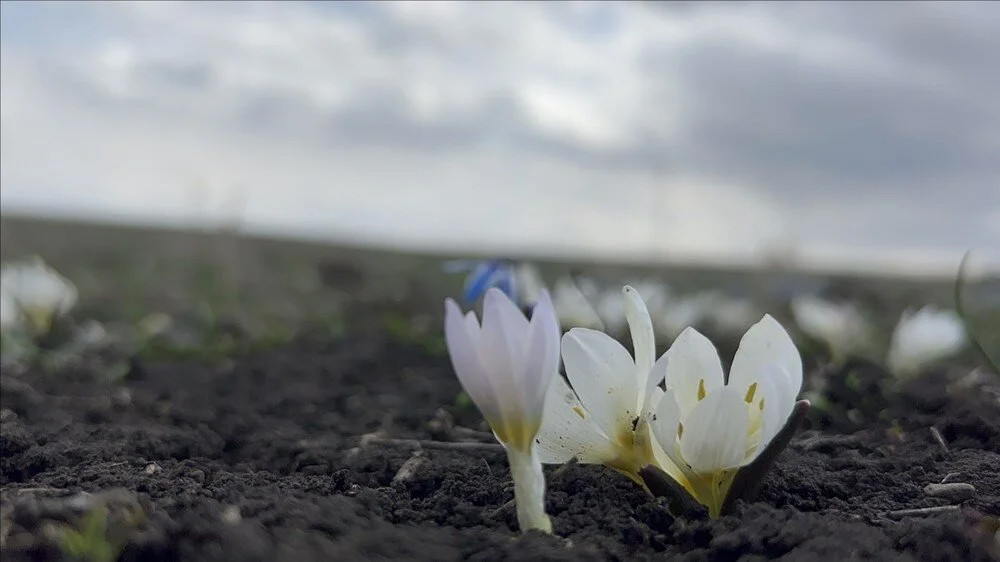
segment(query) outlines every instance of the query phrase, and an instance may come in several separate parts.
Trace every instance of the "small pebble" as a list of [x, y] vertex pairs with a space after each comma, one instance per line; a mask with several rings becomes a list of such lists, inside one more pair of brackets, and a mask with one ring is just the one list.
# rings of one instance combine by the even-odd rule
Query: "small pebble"
[[72, 509], [81, 512], [88, 511], [93, 504], [93, 495], [87, 492], [80, 492], [66, 500], [66, 504]]
[[391, 480], [392, 485], [402, 484], [413, 479], [420, 470], [427, 462], [426, 454], [418, 450], [402, 465]]
[[115, 406], [122, 407], [122, 408], [130, 406], [132, 402], [132, 395], [130, 390], [125, 387], [120, 387], [112, 394], [112, 400]]
[[240, 523], [242, 519], [240, 509], [238, 506], [230, 505], [224, 508], [220, 517], [223, 522], [227, 524], [234, 525]]
[[933, 483], [925, 486], [924, 491], [926, 495], [934, 497], [942, 497], [957, 502], [965, 500], [974, 496], [976, 491], [975, 487], [971, 484], [958, 482], [954, 483], [938, 484]]

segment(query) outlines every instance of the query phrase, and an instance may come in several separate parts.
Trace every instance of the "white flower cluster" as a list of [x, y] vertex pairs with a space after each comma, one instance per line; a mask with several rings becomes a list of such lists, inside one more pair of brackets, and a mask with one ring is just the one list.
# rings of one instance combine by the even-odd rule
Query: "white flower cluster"
[[[685, 328], [663, 356], [656, 358], [653, 321], [637, 289], [626, 285], [622, 291], [624, 317], [632, 338], [634, 357], [612, 336], [592, 328], [574, 327], [561, 337], [555, 305], [543, 289], [529, 319], [497, 288], [487, 290], [481, 327], [472, 311], [464, 316], [452, 300], [446, 301], [446, 338], [453, 365], [462, 384], [506, 448], [515, 485], [520, 528], [550, 531], [551, 525], [544, 509], [544, 480], [541, 463], [562, 463], [571, 459], [611, 467], [647, 487], [644, 471], [654, 468], [668, 475], [714, 516], [719, 515], [738, 472], [762, 454], [791, 417], [802, 382], [802, 362], [794, 343], [778, 322], [766, 314], [745, 332], [727, 381], [720, 359], [712, 343], [693, 328]], [[560, 347], [567, 379], [559, 374]]]
[[[885, 356], [885, 364], [889, 371], [900, 377], [912, 376], [929, 365], [955, 354], [967, 344], [967, 336], [963, 324], [956, 311], [941, 309], [929, 305], [917, 310], [905, 310], [892, 333]], [[854, 305], [847, 303], [836, 303], [809, 296], [794, 298], [791, 305], [796, 323], [803, 332], [827, 346], [836, 365], [852, 357], [861, 357], [872, 353], [874, 331], [868, 321]]]

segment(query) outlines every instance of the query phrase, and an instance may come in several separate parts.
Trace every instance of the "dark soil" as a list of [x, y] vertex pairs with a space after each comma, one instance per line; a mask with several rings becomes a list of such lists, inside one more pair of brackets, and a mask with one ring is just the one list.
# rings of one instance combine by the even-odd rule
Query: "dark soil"
[[[495, 444], [450, 450], [385, 439], [490, 442], [476, 410], [456, 398], [461, 390], [445, 356], [393, 341], [376, 331], [356, 331], [334, 345], [306, 341], [210, 366], [194, 362], [137, 363], [122, 386], [96, 385], [90, 372], [3, 374], [2, 381], [2, 435], [0, 439], [4, 561], [59, 559], [62, 555], [52, 531], [61, 523], [80, 525], [81, 513], [98, 504], [108, 506], [109, 536], [124, 543], [121, 560], [639, 560], [663, 557], [690, 560], [913, 560], [980, 561], [997, 559], [996, 518], [1000, 513], [1000, 411], [994, 375], [933, 374], [884, 397], [875, 367], [855, 366], [849, 389], [843, 372], [828, 378], [829, 403], [814, 411], [804, 430], [779, 460], [755, 501], [716, 521], [677, 516], [622, 476], [597, 466], [548, 467], [547, 508], [553, 519], [555, 535], [518, 534], [505, 455]], [[925, 495], [923, 486], [944, 480], [975, 485], [975, 495], [961, 501]], [[894, 511], [956, 505], [952, 510], [910, 516]]]
[[[235, 235], [111, 228], [2, 217], [0, 251], [4, 260], [38, 253], [77, 284], [82, 298], [73, 318], [98, 320], [115, 333], [134, 334], [151, 313], [167, 313], [176, 325], [166, 340], [70, 362], [50, 361], [29, 370], [5, 366], [0, 374], [0, 549], [3, 561], [68, 559], [67, 528], [94, 529], [85, 545], [121, 547], [120, 560], [574, 560], [912, 560], [977, 561], [1000, 559], [1000, 377], [967, 368], [979, 359], [958, 356], [947, 369], [899, 386], [875, 365], [857, 362], [832, 371], [817, 351], [802, 347], [808, 367], [803, 391], [815, 401], [804, 431], [792, 441], [752, 503], [738, 505], [735, 514], [715, 521], [675, 514], [619, 474], [597, 466], [548, 467], [548, 511], [553, 519], [555, 536], [517, 532], [507, 460], [474, 407], [460, 397], [460, 388], [441, 346], [441, 299], [461, 292], [462, 276], [442, 276], [439, 257], [246, 239]], [[750, 287], [779, 316], [789, 293], [827, 286], [831, 294], [857, 300], [894, 322], [904, 305], [951, 302], [952, 281], [937, 283], [804, 276], [787, 272], [703, 271], [698, 268], [673, 267], [652, 271], [682, 291], [710, 287]], [[923, 487], [942, 482], [972, 484], [976, 492], [965, 498], [929, 497]], [[113, 386], [121, 359], [134, 356], [127, 378]], [[618, 265], [586, 271], [606, 271], [609, 284], [626, 274]], [[724, 355], [731, 357], [737, 344], [711, 335]], [[570, 265], [552, 263], [543, 268], [553, 280]], [[943, 509], [915, 514], [900, 511], [935, 507]]]

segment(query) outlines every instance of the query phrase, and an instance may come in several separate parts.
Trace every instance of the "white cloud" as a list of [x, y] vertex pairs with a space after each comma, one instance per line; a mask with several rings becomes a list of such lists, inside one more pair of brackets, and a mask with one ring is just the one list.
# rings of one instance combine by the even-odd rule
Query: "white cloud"
[[[58, 28], [28, 8], [5, 4], [2, 62], [3, 208], [141, 217], [147, 220], [221, 220], [221, 205], [243, 192], [247, 227], [313, 236], [355, 237], [395, 244], [488, 248], [497, 251], [561, 251], [613, 256], [699, 256], [730, 261], [755, 259], [777, 242], [790, 239], [806, 259], [880, 256], [880, 264], [925, 267], [931, 261], [947, 268], [971, 238], [981, 242], [994, 232], [1000, 198], [981, 191], [997, 165], [984, 158], [1000, 108], [968, 83], [957, 82], [953, 65], [920, 64], [890, 42], [894, 33], [854, 33], [834, 6], [703, 3], [682, 7], [607, 3], [395, 3], [115, 3], [86, 5], [96, 29], [87, 41], [61, 41]], [[939, 210], [929, 192], [943, 177], [979, 202], [950, 198], [951, 231], [927, 233], [911, 223]], [[888, 180], [866, 170], [866, 152], [858, 147], [869, 140], [899, 163]], [[932, 108], [973, 107], [983, 116], [978, 128], [950, 118]], [[198, 206], [198, 184], [216, 186], [218, 201]], [[879, 113], [871, 107], [889, 98], [899, 100], [901, 108]], [[963, 155], [961, 165], [933, 152], [943, 146]], [[24, 27], [31, 40], [10, 38], [6, 25]], [[978, 17], [963, 5], [952, 23]], [[920, 32], [934, 19], [917, 19]]]

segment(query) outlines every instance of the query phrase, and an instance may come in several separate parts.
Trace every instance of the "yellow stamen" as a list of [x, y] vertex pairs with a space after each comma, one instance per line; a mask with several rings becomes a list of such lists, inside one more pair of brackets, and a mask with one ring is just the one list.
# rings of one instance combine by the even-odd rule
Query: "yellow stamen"
[[698, 389], [697, 400], [700, 401], [705, 398], [706, 395], [704, 379], [700, 379]]
[[749, 388], [745, 396], [745, 403], [752, 403], [758, 383], [754, 382]]
[[640, 419], [634, 430], [630, 428], [621, 428], [614, 442], [617, 456], [604, 462], [605, 465], [627, 476], [649, 492], [644, 480], [639, 475], [640, 470], [649, 465], [658, 467], [683, 486], [689, 493], [692, 491], [683, 474], [669, 459], [664, 459], [662, 464], [653, 450], [653, 438], [648, 424]]

